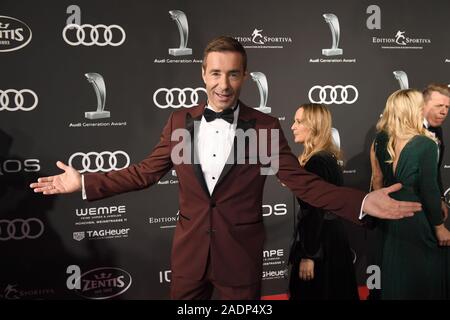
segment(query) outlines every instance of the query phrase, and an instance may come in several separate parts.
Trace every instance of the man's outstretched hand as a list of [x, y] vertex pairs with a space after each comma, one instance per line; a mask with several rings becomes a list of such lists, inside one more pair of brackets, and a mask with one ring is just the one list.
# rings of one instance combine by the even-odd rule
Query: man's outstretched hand
[[380, 189], [369, 193], [365, 200], [363, 208], [363, 212], [374, 217], [385, 219], [401, 219], [401, 218], [413, 216], [415, 212], [422, 210], [421, 203], [416, 202], [398, 201], [393, 199], [389, 197], [389, 194], [396, 191], [399, 191], [402, 187], [401, 183], [397, 183], [389, 187]]
[[66, 165], [60, 161], [55, 164], [60, 168], [66, 172], [56, 175], [47, 177], [43, 177], [39, 178], [37, 182], [30, 184], [30, 187], [34, 189], [34, 192], [38, 193], [42, 193], [45, 195], [49, 195], [65, 193], [70, 193], [81, 190], [81, 175], [77, 170], [72, 167]]

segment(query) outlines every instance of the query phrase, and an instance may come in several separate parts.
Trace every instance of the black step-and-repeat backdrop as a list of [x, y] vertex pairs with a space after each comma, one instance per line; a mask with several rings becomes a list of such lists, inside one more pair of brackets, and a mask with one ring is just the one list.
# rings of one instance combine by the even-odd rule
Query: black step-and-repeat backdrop
[[[243, 89], [241, 98], [246, 103], [279, 118], [294, 151], [302, 150], [292, 142], [290, 128], [297, 106], [308, 101], [329, 104], [345, 158], [345, 184], [368, 191], [370, 178], [369, 147], [374, 134], [374, 126], [390, 93], [402, 87], [423, 87], [431, 81], [449, 83], [450, 51], [448, 16], [450, 1], [440, 1], [293, 1], [146, 1], [140, 0], [44, 1], [0, 0], [0, 299], [168, 299], [171, 278], [170, 257], [171, 240], [178, 217], [177, 175], [171, 172], [149, 189], [91, 203], [83, 201], [80, 194], [48, 197], [34, 194], [27, 186], [38, 177], [59, 173], [54, 162], [61, 160], [84, 172], [104, 172], [122, 168], [145, 157], [156, 143], [170, 113], [178, 108], [189, 108], [206, 98], [201, 77], [202, 51], [208, 41], [219, 35], [232, 35], [248, 49], [250, 76]], [[264, 253], [263, 296], [286, 294], [288, 272], [287, 255], [294, 224], [295, 198], [272, 176], [266, 184], [263, 210], [268, 236]], [[365, 287], [369, 263], [367, 257], [370, 232], [348, 224], [359, 284]], [[443, 174], [446, 188], [450, 187], [450, 154], [444, 157]], [[443, 130], [449, 132], [448, 121]]]

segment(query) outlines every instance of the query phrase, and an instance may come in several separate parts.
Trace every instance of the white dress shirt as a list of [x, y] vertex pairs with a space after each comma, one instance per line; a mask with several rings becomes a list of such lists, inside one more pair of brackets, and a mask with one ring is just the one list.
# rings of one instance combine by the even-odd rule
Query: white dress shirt
[[[204, 117], [202, 117], [196, 137], [195, 145], [199, 163], [200, 163], [204, 178], [210, 194], [212, 194], [216, 184], [230, 154], [231, 149], [233, 145], [236, 129], [239, 110], [239, 105], [234, 112], [234, 119], [232, 124], [220, 118], [207, 122]], [[206, 107], [214, 111], [208, 104]]]

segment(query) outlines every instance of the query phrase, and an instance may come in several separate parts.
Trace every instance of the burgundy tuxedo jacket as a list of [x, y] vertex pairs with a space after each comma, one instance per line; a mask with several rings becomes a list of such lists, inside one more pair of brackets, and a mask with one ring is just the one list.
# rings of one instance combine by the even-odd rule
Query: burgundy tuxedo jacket
[[[171, 141], [171, 134], [176, 129], [186, 129], [193, 135], [195, 126], [201, 119], [205, 104], [191, 108], [179, 110], [172, 113], [163, 131], [159, 142], [147, 158], [139, 163], [124, 169], [104, 174], [100, 173], [86, 174], [84, 178], [87, 200], [94, 200], [129, 191], [145, 188], [154, 184], [171, 169], [175, 168], [179, 182], [179, 219], [176, 226], [171, 256], [172, 276], [200, 280], [204, 275], [209, 255], [213, 278], [220, 284], [228, 286], [246, 286], [260, 281], [262, 276], [263, 247], [265, 236], [262, 213], [262, 198], [266, 176], [261, 174], [262, 163], [226, 164], [211, 196], [209, 193], [199, 164], [180, 163], [174, 164], [171, 158], [171, 151], [180, 141]], [[362, 203], [365, 193], [350, 188], [338, 187], [325, 182], [315, 175], [308, 172], [300, 166], [297, 157], [293, 155], [284, 136], [278, 119], [262, 113], [246, 106], [240, 101], [237, 129], [248, 130], [252, 128], [257, 130], [266, 129], [269, 133], [274, 129], [279, 129], [279, 148], [276, 155], [279, 159], [278, 179], [291, 189], [295, 195], [311, 205], [331, 211], [340, 216], [357, 223]]]

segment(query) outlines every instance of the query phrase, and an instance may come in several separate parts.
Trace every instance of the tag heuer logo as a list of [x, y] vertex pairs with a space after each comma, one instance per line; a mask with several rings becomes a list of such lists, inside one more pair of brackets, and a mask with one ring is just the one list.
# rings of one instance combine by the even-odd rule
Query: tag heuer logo
[[85, 232], [81, 231], [83, 232], [73, 232], [73, 239], [77, 241], [80, 241], [84, 239], [85, 237]]

